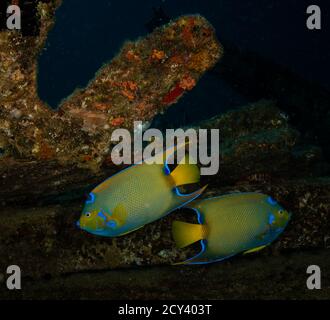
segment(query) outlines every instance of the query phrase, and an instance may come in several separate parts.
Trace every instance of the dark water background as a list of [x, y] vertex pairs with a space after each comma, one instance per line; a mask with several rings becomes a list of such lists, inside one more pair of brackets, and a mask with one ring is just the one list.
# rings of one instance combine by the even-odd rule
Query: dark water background
[[[324, 67], [329, 59], [330, 41], [325, 39], [325, 32], [329, 24], [329, 12], [323, 1], [290, 0], [286, 1], [234, 0], [148, 0], [139, 1], [133, 0], [120, 1], [98, 0], [94, 1], [64, 0], [56, 15], [56, 24], [49, 34], [45, 49], [40, 56], [39, 61], [38, 89], [40, 97], [52, 107], [56, 108], [62, 99], [69, 95], [78, 87], [84, 87], [94, 76], [96, 71], [106, 62], [113, 58], [127, 39], [133, 40], [148, 33], [145, 25], [153, 15], [153, 7], [161, 6], [172, 19], [184, 14], [200, 14], [206, 17], [216, 29], [219, 40], [231, 43], [243, 50], [253, 51], [279, 64], [284, 65], [307, 80], [312, 80], [330, 89], [329, 70]], [[175, 118], [175, 125], [179, 126], [217, 114], [246, 102], [243, 98], [215, 74], [209, 72], [202, 79], [197, 87], [187, 95], [173, 108], [168, 109], [168, 117]], [[306, 7], [312, 4], [320, 4], [322, 11], [322, 31], [313, 31], [306, 29]]]

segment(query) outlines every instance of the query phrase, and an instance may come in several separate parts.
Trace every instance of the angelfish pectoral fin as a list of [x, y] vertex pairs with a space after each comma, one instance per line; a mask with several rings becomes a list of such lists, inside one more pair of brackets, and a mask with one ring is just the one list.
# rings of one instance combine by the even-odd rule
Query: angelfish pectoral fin
[[128, 213], [124, 205], [122, 204], [118, 204], [113, 211], [112, 217], [114, 221], [116, 221], [118, 227], [120, 227], [124, 225], [125, 224], [128, 217]]

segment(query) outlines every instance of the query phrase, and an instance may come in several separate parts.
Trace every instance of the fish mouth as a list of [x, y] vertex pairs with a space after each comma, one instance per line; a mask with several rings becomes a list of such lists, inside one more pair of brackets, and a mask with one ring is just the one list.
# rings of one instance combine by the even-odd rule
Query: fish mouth
[[79, 227], [83, 230], [93, 234], [99, 234], [103, 233], [104, 229], [105, 228], [96, 228], [96, 229], [85, 226], [86, 227]]
[[83, 230], [84, 230], [91, 233], [96, 233], [94, 234], [98, 233], [98, 234], [103, 232], [104, 230], [104, 228], [103, 227], [94, 229], [92, 228], [86, 227], [88, 226], [83, 226], [81, 225], [79, 220], [77, 221], [76, 221], [75, 225], [78, 229]]

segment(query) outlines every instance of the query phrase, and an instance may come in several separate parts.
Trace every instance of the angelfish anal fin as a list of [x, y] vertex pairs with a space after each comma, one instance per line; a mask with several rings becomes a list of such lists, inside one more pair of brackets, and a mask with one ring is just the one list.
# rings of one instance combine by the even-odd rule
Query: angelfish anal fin
[[247, 254], [257, 252], [265, 248], [267, 245], [262, 245], [264, 246], [261, 246], [248, 250], [243, 253], [244, 255]]

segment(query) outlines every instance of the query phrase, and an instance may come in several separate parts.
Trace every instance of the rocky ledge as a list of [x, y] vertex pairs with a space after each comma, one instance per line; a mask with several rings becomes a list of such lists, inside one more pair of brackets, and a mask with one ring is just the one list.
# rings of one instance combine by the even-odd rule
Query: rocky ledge
[[[230, 192], [261, 191], [274, 197], [288, 210], [293, 213], [293, 217], [287, 229], [277, 242], [259, 254], [280, 253], [299, 249], [324, 249], [329, 247], [330, 231], [330, 178], [319, 174], [328, 168], [320, 150], [315, 146], [303, 146], [297, 131], [290, 126], [277, 107], [265, 100], [224, 114], [200, 125], [204, 127], [222, 127], [223, 138], [220, 145], [220, 170], [217, 176], [202, 177], [202, 184], [209, 183], [209, 187], [203, 197], [225, 194]], [[0, 252], [1, 258], [0, 269], [10, 264], [19, 264], [25, 274], [33, 278], [38, 278], [48, 275], [52, 276], [76, 272], [167, 264], [180, 261], [197, 252], [197, 247], [185, 250], [177, 250], [171, 237], [171, 223], [174, 218], [194, 219], [194, 214], [180, 210], [135, 232], [119, 238], [99, 238], [76, 229], [75, 222], [78, 218], [82, 209], [83, 201], [82, 192], [52, 198], [52, 203], [32, 207], [12, 206], [3, 206], [0, 213], [3, 222], [0, 227]]]

